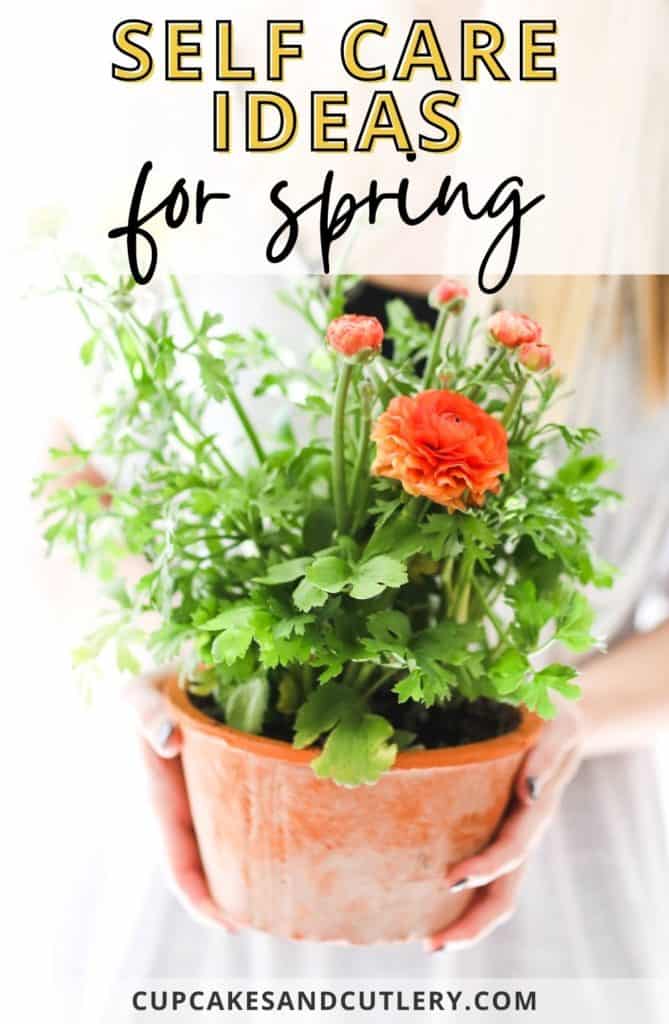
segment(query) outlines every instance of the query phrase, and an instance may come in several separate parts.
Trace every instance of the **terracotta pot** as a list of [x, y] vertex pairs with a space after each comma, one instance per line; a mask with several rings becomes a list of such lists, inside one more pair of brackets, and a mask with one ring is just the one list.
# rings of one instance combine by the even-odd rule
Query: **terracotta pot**
[[471, 892], [450, 893], [443, 879], [448, 866], [479, 851], [490, 841], [506, 809], [517, 769], [541, 729], [540, 719], [526, 711], [517, 730], [498, 738], [461, 747], [400, 753], [393, 768], [374, 785], [346, 789], [314, 775], [309, 764], [318, 751], [297, 751], [286, 743], [246, 734], [219, 724], [197, 710], [174, 678], [166, 693], [183, 734], [183, 763], [198, 842], [213, 898], [233, 922], [284, 937], [361, 944], [419, 939], [433, 933], [460, 916], [472, 896]]

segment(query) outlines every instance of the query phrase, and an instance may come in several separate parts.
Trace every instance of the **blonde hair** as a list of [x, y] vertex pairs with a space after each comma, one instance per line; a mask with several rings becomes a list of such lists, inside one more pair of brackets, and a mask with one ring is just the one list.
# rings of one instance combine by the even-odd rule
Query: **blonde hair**
[[640, 276], [580, 276], [520, 276], [514, 279], [502, 294], [503, 305], [526, 311], [543, 324], [545, 338], [558, 352], [561, 365], [569, 372], [577, 363], [596, 317], [598, 335], [603, 336], [612, 346], [619, 342], [625, 329], [632, 331], [638, 343], [642, 368], [644, 394], [649, 403], [656, 404], [669, 399], [669, 276], [652, 275]]

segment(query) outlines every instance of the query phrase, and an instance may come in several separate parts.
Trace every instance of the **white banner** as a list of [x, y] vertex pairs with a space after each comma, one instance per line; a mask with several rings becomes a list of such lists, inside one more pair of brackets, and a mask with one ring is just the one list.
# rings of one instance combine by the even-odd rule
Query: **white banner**
[[336, 1024], [363, 1022], [435, 1021], [482, 1024], [496, 1020], [536, 1022], [540, 1024], [582, 1024], [630, 1024], [630, 1020], [653, 1024], [666, 1022], [669, 1005], [669, 981], [646, 979], [519, 979], [504, 978], [459, 980], [448, 976], [448, 960], [444, 959], [444, 983], [399, 978], [371, 980], [285, 979], [269, 978], [238, 982], [233, 979], [153, 979], [136, 980], [109, 993], [100, 992], [98, 1004], [88, 1003], [85, 1018], [77, 1015], [75, 993], [68, 1009], [68, 1020], [99, 1024], [157, 1021], [195, 1022], [210, 1019], [257, 1021], [329, 1022]]
[[131, 248], [142, 276], [149, 274], [153, 256], [158, 269], [247, 273], [346, 268], [355, 272], [479, 274], [489, 288], [506, 273], [669, 273], [667, 189], [669, 150], [664, 105], [668, 90], [669, 7], [661, 0], [643, 0], [632, 6], [622, 0], [543, 0], [539, 3], [432, 3], [388, 2], [375, 4], [374, 17], [361, 21], [359, 5], [348, 0], [335, 4], [244, 2], [190, 4], [186, 22], [182, 5], [145, 0], [125, 8], [67, 6], [32, 13], [31, 51], [39, 68], [59, 55], [57, 77], [22, 79], [23, 107], [14, 137], [21, 139], [20, 185], [42, 214], [31, 216], [31, 235], [60, 233], [68, 249], [127, 267]]

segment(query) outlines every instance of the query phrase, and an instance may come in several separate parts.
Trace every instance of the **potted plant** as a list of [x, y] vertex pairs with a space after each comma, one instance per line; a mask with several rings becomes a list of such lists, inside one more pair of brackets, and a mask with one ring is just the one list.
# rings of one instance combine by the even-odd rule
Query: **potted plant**
[[[184, 735], [183, 761], [197, 836], [213, 897], [232, 920], [284, 936], [363, 943], [424, 937], [459, 916], [472, 894], [447, 890], [447, 867], [488, 844], [506, 808], [517, 769], [553, 706], [551, 692], [577, 698], [576, 670], [559, 660], [537, 666], [537, 657], [555, 642], [582, 654], [593, 645], [593, 614], [582, 588], [611, 585], [612, 572], [592, 557], [586, 520], [611, 493], [597, 483], [606, 461], [587, 451], [597, 434], [550, 419], [562, 386], [538, 323], [503, 310], [486, 322], [464, 323], [466, 289], [446, 278], [430, 296], [439, 313], [434, 330], [416, 320], [400, 299], [388, 304], [387, 341], [377, 319], [344, 314], [348, 278], [306, 284], [285, 299], [302, 313], [315, 342], [307, 369], [298, 370], [266, 332], [226, 333], [217, 314], [194, 318], [175, 279], [172, 297], [149, 320], [139, 315], [131, 281], [112, 287], [96, 276], [66, 282], [91, 326], [81, 357], [121, 370], [121, 384], [101, 409], [102, 431], [94, 449], [53, 453], [91, 464], [101, 455], [115, 467], [103, 491], [86, 482], [52, 492], [46, 508], [48, 542], [69, 541], [84, 566], [99, 569], [117, 607], [75, 655], [79, 663], [113, 646], [119, 669], [137, 672], [136, 647], [148, 645], [159, 663], [179, 659], [167, 696]], [[255, 396], [276, 396], [289, 411], [271, 437], [256, 427], [240, 397], [239, 377], [256, 370]], [[221, 402], [234, 411], [247, 444], [241, 454], [216, 431], [215, 408]], [[131, 588], [123, 582], [117, 564], [128, 553], [145, 556], [147, 571]], [[193, 393], [186, 388], [190, 364], [200, 377]], [[145, 612], [152, 612], [158, 625], [144, 635]]]

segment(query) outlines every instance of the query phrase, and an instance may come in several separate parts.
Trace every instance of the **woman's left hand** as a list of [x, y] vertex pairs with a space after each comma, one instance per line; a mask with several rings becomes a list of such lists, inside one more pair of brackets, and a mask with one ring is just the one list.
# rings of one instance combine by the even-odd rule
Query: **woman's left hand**
[[493, 841], [484, 851], [449, 868], [447, 879], [453, 892], [476, 889], [473, 900], [462, 916], [447, 928], [431, 936], [426, 942], [427, 952], [465, 948], [483, 939], [513, 915], [527, 859], [539, 842], [557, 810], [564, 790], [576, 773], [582, 757], [584, 734], [583, 721], [579, 710], [565, 703], [556, 718], [546, 724], [536, 745], [527, 756], [517, 777], [513, 802]]

